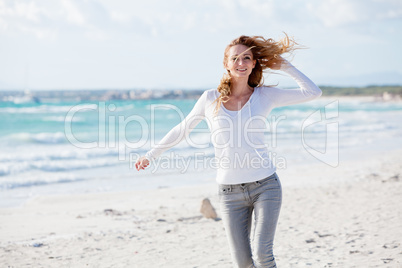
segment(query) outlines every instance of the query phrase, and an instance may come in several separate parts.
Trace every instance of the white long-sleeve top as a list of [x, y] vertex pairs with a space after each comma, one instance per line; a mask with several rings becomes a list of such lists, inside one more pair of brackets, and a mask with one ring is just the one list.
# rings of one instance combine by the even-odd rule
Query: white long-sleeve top
[[282, 89], [274, 87], [256, 87], [246, 104], [238, 111], [229, 111], [222, 104], [217, 114], [213, 113], [217, 102], [213, 102], [221, 95], [216, 89], [211, 89], [204, 92], [196, 103], [192, 110], [183, 121], [166, 134], [162, 140], [152, 149], [146, 153], [145, 157], [150, 160], [154, 160], [164, 152], [184, 140], [189, 134], [202, 120], [206, 119], [211, 135], [211, 140], [215, 150], [215, 166], [217, 170], [216, 181], [220, 184], [237, 184], [258, 181], [271, 175], [277, 170], [269, 157], [269, 153], [264, 143], [264, 134], [269, 126], [267, 117], [273, 108], [301, 103], [318, 98], [322, 92], [310, 79], [288, 62], [284, 62], [281, 69], [295, 80], [299, 87], [295, 89]]

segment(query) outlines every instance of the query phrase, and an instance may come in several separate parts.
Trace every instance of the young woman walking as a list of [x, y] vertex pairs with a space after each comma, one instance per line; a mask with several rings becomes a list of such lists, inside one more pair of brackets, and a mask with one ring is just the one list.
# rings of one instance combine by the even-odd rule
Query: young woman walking
[[[264, 130], [267, 126], [266, 118], [273, 108], [305, 102], [318, 98], [321, 94], [321, 90], [308, 78], [280, 55], [291, 52], [296, 44], [287, 36], [278, 42], [258, 36], [241, 36], [231, 42], [225, 49], [223, 64], [227, 71], [217, 89], [208, 90], [204, 92], [186, 118], [169, 132], [154, 148], [138, 159], [136, 166], [137, 170], [143, 169], [164, 152], [184, 139], [199, 122], [206, 119], [211, 133], [211, 139], [215, 149], [215, 159], [217, 163], [217, 181], [219, 188], [220, 211], [230, 247], [232, 257], [235, 267], [276, 267], [273, 251], [273, 241], [282, 201], [282, 193], [281, 184], [264, 142]], [[295, 80], [300, 88], [294, 89], [282, 89], [263, 85], [263, 70], [282, 70]]]

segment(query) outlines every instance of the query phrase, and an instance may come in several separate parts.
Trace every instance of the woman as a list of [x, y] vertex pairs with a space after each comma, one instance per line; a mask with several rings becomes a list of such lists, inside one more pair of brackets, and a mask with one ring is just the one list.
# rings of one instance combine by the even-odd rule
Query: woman
[[[295, 48], [295, 42], [286, 37], [278, 42], [258, 36], [240, 36], [227, 46], [224, 53], [224, 66], [227, 72], [217, 89], [208, 90], [203, 93], [188, 116], [162, 139], [160, 143], [137, 161], [136, 166], [137, 170], [143, 169], [163, 152], [182, 141], [199, 122], [206, 119], [211, 132], [212, 142], [215, 148], [215, 157], [217, 161], [217, 180], [219, 188], [220, 211], [230, 246], [233, 261], [236, 267], [276, 267], [272, 249], [275, 231], [280, 210], [282, 198], [281, 184], [264, 143], [264, 134], [262, 130], [266, 125], [265, 121], [272, 108], [309, 101], [320, 96], [322, 92], [315, 84], [280, 55], [290, 52]], [[299, 89], [283, 89], [263, 86], [263, 71], [268, 69], [284, 71], [296, 81]]]

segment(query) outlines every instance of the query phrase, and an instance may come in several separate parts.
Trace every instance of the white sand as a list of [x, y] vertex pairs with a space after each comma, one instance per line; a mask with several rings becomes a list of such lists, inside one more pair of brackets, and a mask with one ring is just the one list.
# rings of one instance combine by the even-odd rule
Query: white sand
[[[0, 267], [216, 267], [232, 267], [227, 243], [222, 222], [200, 217], [199, 209], [203, 198], [208, 197], [219, 213], [216, 185], [135, 192], [91, 194], [62, 196], [45, 196], [32, 200], [21, 208], [0, 208]], [[275, 251], [278, 267], [402, 267], [402, 163], [399, 152], [377, 155], [333, 168], [322, 165], [311, 167], [296, 167], [288, 171], [278, 172], [283, 184], [289, 178], [306, 181], [306, 185], [301, 187], [284, 187], [284, 199], [275, 241]], [[331, 178], [332, 183], [318, 184], [307, 183], [313, 178], [319, 181], [322, 177]], [[338, 182], [341, 176], [344, 182]]]

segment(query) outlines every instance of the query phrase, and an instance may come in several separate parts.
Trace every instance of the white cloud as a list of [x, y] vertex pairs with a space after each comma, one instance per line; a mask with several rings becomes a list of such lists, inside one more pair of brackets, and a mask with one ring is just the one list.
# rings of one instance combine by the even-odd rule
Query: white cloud
[[[265, 0], [267, 1], [261, 0], [255, 0], [243, 1], [239, 0], [239, 4], [242, 10], [247, 10], [256, 16], [261, 17], [268, 17], [273, 16], [277, 8], [274, 1], [272, 0]], [[278, 4], [282, 6], [282, 3]]]
[[44, 7], [39, 5], [34, 1], [25, 2], [19, 1], [4, 1], [0, 1], [0, 31], [13, 34], [18, 34], [19, 32], [31, 34], [38, 38], [46, 38], [53, 39], [55, 36], [55, 32], [51, 29], [42, 26], [42, 19], [50, 16], [50, 12]]
[[16, 15], [31, 21], [38, 22], [39, 20], [38, 15], [39, 17], [40, 13], [44, 13], [42, 9], [38, 8], [34, 2], [31, 2], [27, 3], [16, 3], [15, 8]]
[[[9, 4], [4, 0], [0, 1], [0, 16], [4, 18], [11, 17], [15, 17], [21, 19], [36, 22], [40, 21], [39, 20], [39, 16], [43, 13], [45, 13], [43, 9], [38, 7], [35, 2], [31, 1], [32, 2], [13, 2], [13, 5]], [[9, 0], [8, 3], [10, 3]]]
[[47, 38], [54, 39], [66, 33], [91, 39], [108, 39], [109, 31], [107, 24], [113, 22], [110, 15], [98, 1], [92, 0], [86, 1], [70, 0], [52, 1], [54, 0], [30, 1], [24, 1], [18, 0], [14, 1], [0, 0], [0, 31], [8, 35], [28, 34], [34, 36], [39, 39]]
[[86, 24], [86, 20], [84, 15], [79, 9], [74, 2], [75, 1], [67, 0], [62, 0], [61, 2], [63, 10], [64, 10], [65, 14], [66, 17], [68, 22], [81, 26], [85, 26]]
[[331, 0], [327, 1], [321, 1], [318, 3], [309, 3], [308, 6], [309, 10], [318, 18], [323, 22], [325, 26], [330, 27], [334, 27], [338, 26], [345, 25], [356, 22], [363, 19], [362, 16], [367, 16], [363, 13], [361, 13], [361, 9], [356, 1], [350, 0]]
[[336, 27], [347, 26], [360, 23], [368, 23], [386, 19], [402, 18], [402, 1], [386, 0], [370, 0], [366, 1], [360, 0], [330, 0], [328, 1], [314, 1], [307, 4], [308, 8], [312, 15], [319, 19], [326, 27]]
[[322, 26], [332, 28], [349, 26], [374, 20], [393, 19], [402, 17], [402, 1], [396, 0], [333, 0], [323, 1], [317, 0], [309, 1], [307, 5], [298, 1], [292, 1], [281, 3], [271, 0], [251, 0], [247, 1], [236, 0], [210, 0], [188, 1], [184, 0], [166, 1], [151, 0], [145, 1], [105, 0], [89, 0], [85, 1], [71, 0], [14, 1], [0, 0], [0, 31], [21, 31], [30, 33], [42, 38], [51, 34], [55, 35], [59, 32], [69, 30], [90, 38], [100, 36], [104, 39], [113, 35], [115, 31], [136, 31], [144, 35], [157, 36], [183, 34], [190, 31], [203, 31], [207, 33], [247, 31], [251, 29], [265, 29], [265, 33], [272, 29], [297, 29], [298, 25], [306, 27], [310, 24], [315, 26], [314, 22], [320, 21]]
[[128, 14], [124, 12], [112, 10], [110, 13], [110, 17], [112, 20], [117, 22], [123, 24], [129, 23], [131, 20], [131, 15]]
[[[231, 40], [240, 34], [259, 35], [276, 38], [283, 36], [283, 30], [299, 42], [313, 49], [297, 52], [296, 61], [308, 55], [298, 63], [308, 64], [318, 72], [328, 72], [330, 68], [314, 67], [314, 62], [325, 60], [335, 62], [343, 55], [353, 59], [357, 53], [364, 54], [360, 48], [370, 48], [374, 51], [387, 47], [387, 51], [398, 51], [390, 45], [398, 44], [396, 36], [401, 32], [402, 1], [398, 0], [326, 0], [291, 0], [282, 2], [271, 0], [171, 0], [167, 1], [155, 0], [0, 0], [0, 49], [0, 57], [11, 55], [8, 59], [15, 58], [30, 47], [35, 53], [25, 52], [32, 57], [34, 62], [44, 62], [39, 70], [43, 73], [54, 71], [55, 84], [65, 81], [85, 85], [92, 83], [83, 73], [88, 73], [94, 79], [101, 77], [112, 85], [129, 85], [148, 85], [149, 81], [153, 83], [162, 83], [149, 76], [149, 70], [155, 68], [173, 69], [187, 77], [190, 82], [199, 78], [189, 70], [196, 68], [204, 76], [219, 80], [215, 73], [221, 70], [221, 58], [224, 47]], [[12, 65], [15, 61], [10, 59], [7, 65], [0, 62], [0, 79], [11, 84]], [[179, 82], [166, 71], [159, 80], [163, 81], [172, 85]], [[333, 70], [343, 72], [342, 68], [334, 65]], [[19, 75], [19, 67], [15, 65], [15, 76]], [[62, 66], [59, 68], [45, 69], [53, 65]], [[180, 51], [180, 58], [176, 55], [171, 51]], [[68, 72], [75, 79], [67, 79]], [[46, 80], [37, 78], [40, 83]], [[354, 48], [354, 54], [348, 55]], [[399, 68], [396, 62], [393, 68]], [[365, 54], [360, 60], [365, 61]], [[352, 62], [353, 68], [358, 63]], [[195, 64], [193, 58], [198, 59]], [[7, 44], [20, 44], [15, 46]]]

